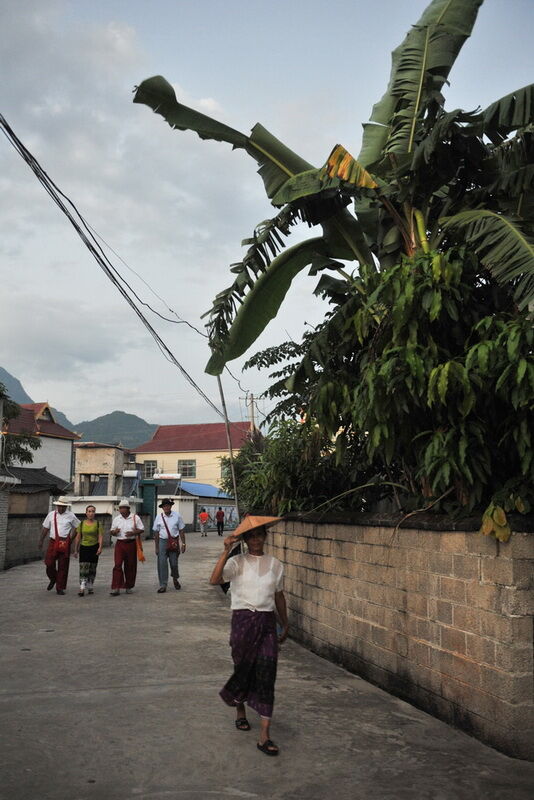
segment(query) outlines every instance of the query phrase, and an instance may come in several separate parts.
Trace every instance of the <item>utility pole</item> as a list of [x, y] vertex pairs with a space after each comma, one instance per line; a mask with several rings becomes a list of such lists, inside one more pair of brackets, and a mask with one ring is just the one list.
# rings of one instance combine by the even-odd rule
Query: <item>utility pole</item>
[[238, 523], [240, 518], [238, 500], [237, 489], [234, 465], [233, 451], [231, 441], [230, 429], [222, 383], [219, 375], [218, 374], [217, 379], [224, 417], [230, 465], [234, 494], [237, 517]]
[[250, 400], [246, 401], [249, 409], [250, 431], [252, 434], [256, 430], [255, 415], [255, 400], [252, 392], [250, 395]]

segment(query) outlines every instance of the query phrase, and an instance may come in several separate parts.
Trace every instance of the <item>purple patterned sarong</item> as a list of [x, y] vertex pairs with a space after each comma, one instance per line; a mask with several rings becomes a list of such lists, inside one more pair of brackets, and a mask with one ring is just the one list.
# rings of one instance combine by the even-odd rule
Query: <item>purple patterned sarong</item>
[[274, 698], [274, 689], [277, 667], [278, 645], [274, 612], [261, 612], [246, 610], [233, 610], [232, 617], [230, 643], [234, 665], [234, 672], [219, 694], [224, 702], [231, 706], [245, 702], [261, 716], [268, 718], [272, 717]]

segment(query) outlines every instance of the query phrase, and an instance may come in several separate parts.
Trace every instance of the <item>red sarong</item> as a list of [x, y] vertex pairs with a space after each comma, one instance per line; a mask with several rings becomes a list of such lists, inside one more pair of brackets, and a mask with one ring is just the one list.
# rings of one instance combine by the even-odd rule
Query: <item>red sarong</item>
[[49, 579], [56, 581], [56, 591], [66, 590], [70, 560], [70, 540], [68, 547], [67, 552], [56, 552], [55, 540], [49, 538], [49, 542], [45, 558], [46, 573]]
[[137, 548], [135, 538], [130, 540], [117, 540], [115, 545], [114, 554], [114, 566], [112, 574], [112, 582], [111, 589], [116, 590], [125, 588], [130, 589], [134, 587], [136, 578], [137, 568]]

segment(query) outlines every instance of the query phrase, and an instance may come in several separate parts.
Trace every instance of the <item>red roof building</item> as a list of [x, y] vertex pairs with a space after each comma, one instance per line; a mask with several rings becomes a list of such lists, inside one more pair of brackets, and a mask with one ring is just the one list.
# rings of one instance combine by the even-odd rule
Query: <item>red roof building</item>
[[[221, 473], [221, 458], [228, 455], [225, 423], [215, 423], [171, 425], [158, 426], [151, 440], [130, 451], [143, 466], [144, 477], [149, 478], [153, 476], [154, 472], [180, 474], [183, 479], [220, 486]], [[250, 424], [246, 422], [234, 422], [229, 424], [232, 449], [237, 452], [250, 435]]]
[[32, 467], [39, 469], [46, 468], [51, 473], [68, 482], [71, 480], [73, 469], [73, 447], [74, 441], [80, 439], [79, 435], [56, 422], [52, 411], [47, 403], [20, 404], [21, 412], [19, 416], [9, 421], [4, 428], [5, 432], [12, 435], [28, 434], [39, 438], [41, 442], [41, 447], [33, 453]]

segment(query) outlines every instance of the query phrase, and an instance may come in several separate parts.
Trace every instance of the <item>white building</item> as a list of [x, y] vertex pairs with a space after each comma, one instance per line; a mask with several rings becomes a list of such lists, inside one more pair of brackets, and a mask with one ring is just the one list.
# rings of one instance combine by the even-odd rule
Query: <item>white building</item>
[[[74, 468], [74, 442], [80, 438], [78, 434], [73, 432], [56, 422], [52, 411], [47, 403], [20, 404], [21, 412], [18, 417], [10, 420], [5, 429], [9, 435], [29, 434], [38, 438], [41, 443], [41, 447], [33, 452], [33, 458], [31, 466], [35, 468], [46, 468], [48, 472], [68, 482], [72, 480]], [[13, 466], [25, 466], [16, 461]]]

